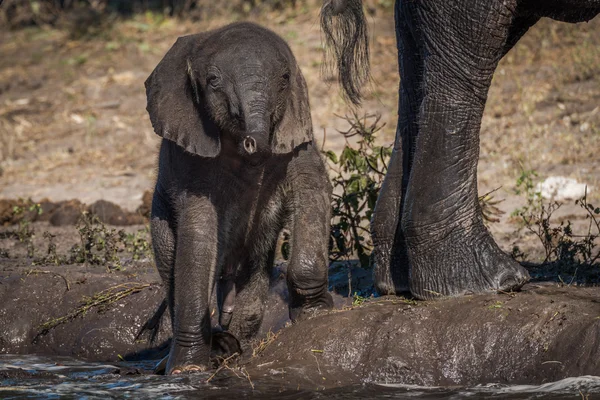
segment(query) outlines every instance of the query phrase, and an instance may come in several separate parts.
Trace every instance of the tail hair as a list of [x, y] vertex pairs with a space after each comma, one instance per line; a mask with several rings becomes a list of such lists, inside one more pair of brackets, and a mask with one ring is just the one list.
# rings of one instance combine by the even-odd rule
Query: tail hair
[[370, 78], [369, 47], [367, 24], [361, 0], [325, 0], [322, 7], [320, 16], [321, 28], [325, 36], [325, 58], [322, 73], [329, 75], [337, 67], [338, 80], [343, 90], [344, 97], [356, 106], [360, 105], [362, 98], [361, 89]]

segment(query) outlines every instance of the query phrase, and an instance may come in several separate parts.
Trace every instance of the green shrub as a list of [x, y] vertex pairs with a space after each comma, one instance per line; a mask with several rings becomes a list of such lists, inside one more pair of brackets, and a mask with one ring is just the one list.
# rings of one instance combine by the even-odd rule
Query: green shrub
[[[553, 222], [553, 215], [563, 204], [557, 201], [545, 202], [536, 187], [537, 172], [531, 170], [523, 170], [517, 182], [516, 193], [525, 195], [526, 205], [514, 211], [511, 215], [521, 223], [521, 227], [534, 234], [539, 240], [543, 248], [544, 257], [538, 267], [545, 271], [555, 273], [560, 280], [560, 274], [576, 275], [578, 271], [582, 273], [600, 268], [600, 248], [598, 248], [598, 239], [600, 239], [600, 207], [596, 207], [588, 202], [587, 193], [580, 199], [576, 200], [575, 204], [581, 207], [587, 221], [586, 228], [583, 232], [574, 232], [571, 220], [562, 220], [557, 223]], [[513, 257], [522, 261], [527, 261], [528, 256], [521, 251], [519, 247], [515, 246], [512, 252]]]
[[[380, 122], [380, 115], [372, 114], [366, 114], [361, 117], [354, 113], [343, 118], [350, 124], [349, 130], [339, 133], [344, 136], [346, 143], [339, 157], [332, 151], [324, 152], [330, 169], [333, 188], [331, 233], [329, 249], [330, 261], [333, 262], [341, 259], [358, 258], [362, 267], [369, 267], [369, 256], [372, 249], [372, 243], [370, 238], [369, 225], [376, 202], [380, 187], [383, 181], [392, 150], [391, 146], [378, 146], [374, 144], [376, 134], [383, 126]], [[351, 146], [349, 138], [357, 138], [356, 146]]]

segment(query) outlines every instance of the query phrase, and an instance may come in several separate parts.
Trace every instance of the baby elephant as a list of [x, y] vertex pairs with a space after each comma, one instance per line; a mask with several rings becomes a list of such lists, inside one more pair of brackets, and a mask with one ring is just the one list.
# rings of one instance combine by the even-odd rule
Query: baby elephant
[[147, 109], [155, 132], [163, 138], [159, 154], [158, 176], [152, 204], [151, 231], [157, 268], [168, 290], [167, 299], [172, 319], [173, 338], [166, 366], [166, 374], [206, 370], [209, 365], [211, 343], [229, 335], [211, 331], [210, 301], [215, 285], [219, 301], [221, 328], [242, 339], [248, 339], [256, 333], [261, 323], [279, 233], [285, 226], [291, 233], [291, 248], [287, 277], [290, 319], [298, 320], [307, 310], [332, 307], [327, 274], [331, 189], [323, 161], [314, 143], [306, 84], [291, 50], [283, 40], [271, 31], [251, 23], [235, 23], [216, 30], [179, 38], [146, 81]]

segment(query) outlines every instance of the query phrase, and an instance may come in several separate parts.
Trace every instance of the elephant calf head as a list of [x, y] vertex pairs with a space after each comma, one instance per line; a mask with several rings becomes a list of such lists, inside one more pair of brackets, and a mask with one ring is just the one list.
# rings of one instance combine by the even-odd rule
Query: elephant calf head
[[210, 32], [180, 37], [158, 65], [145, 83], [148, 102], [147, 107], [154, 130], [159, 135], [178, 144], [188, 152], [204, 157], [214, 157], [222, 152], [234, 154], [256, 161], [263, 159], [273, 153], [289, 153], [297, 146], [312, 139], [311, 123], [306, 85], [291, 51], [285, 42], [272, 32], [248, 23], [240, 23]]

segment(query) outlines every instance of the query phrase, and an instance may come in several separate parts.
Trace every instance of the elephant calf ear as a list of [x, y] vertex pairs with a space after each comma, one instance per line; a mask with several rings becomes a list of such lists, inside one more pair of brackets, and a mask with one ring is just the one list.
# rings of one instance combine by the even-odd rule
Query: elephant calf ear
[[290, 153], [297, 147], [302, 144], [313, 140], [312, 123], [307, 89], [306, 84], [299, 67], [295, 65], [295, 70], [290, 77], [290, 94], [286, 106], [285, 112], [275, 131], [273, 142], [273, 153]]
[[217, 129], [211, 128], [197, 89], [197, 83], [194, 78], [189, 60], [198, 57], [205, 34], [197, 34], [178, 38], [176, 42], [160, 62], [145, 82], [147, 101], [147, 109], [155, 133], [164, 138], [176, 143], [190, 153], [205, 157], [216, 157], [220, 151], [220, 142]]

